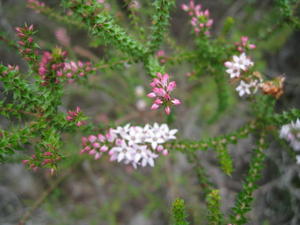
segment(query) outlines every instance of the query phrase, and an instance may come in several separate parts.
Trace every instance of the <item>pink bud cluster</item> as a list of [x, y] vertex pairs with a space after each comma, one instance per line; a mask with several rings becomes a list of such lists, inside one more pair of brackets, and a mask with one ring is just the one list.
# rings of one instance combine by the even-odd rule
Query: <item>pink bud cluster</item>
[[152, 92], [147, 95], [148, 97], [153, 98], [155, 99], [151, 107], [152, 111], [157, 109], [161, 106], [164, 106], [166, 114], [169, 115], [171, 111], [170, 106], [173, 105], [177, 105], [181, 104], [180, 100], [179, 100], [175, 98], [171, 98], [170, 94], [176, 87], [176, 82], [174, 81], [169, 82], [169, 76], [170, 75], [166, 74], [157, 73], [157, 77], [153, 79], [150, 85], [152, 88]]
[[23, 56], [26, 61], [35, 61], [37, 58], [38, 52], [33, 50], [35, 49], [35, 44], [33, 40], [32, 36], [34, 32], [33, 25], [28, 26], [26, 25], [23, 27], [16, 27], [17, 35], [18, 36], [20, 40], [18, 42], [20, 49], [19, 47], [19, 51]]
[[184, 11], [188, 12], [189, 16], [191, 16], [191, 20], [190, 22], [191, 24], [194, 28], [194, 32], [197, 34], [201, 33], [200, 32], [206, 35], [210, 35], [210, 33], [209, 29], [213, 24], [213, 19], [210, 19], [210, 13], [208, 9], [202, 11], [202, 5], [200, 4], [195, 5], [194, 0], [190, 0], [189, 4], [182, 4], [181, 7]]
[[31, 159], [23, 160], [22, 163], [27, 166], [34, 171], [36, 171], [40, 168], [44, 167], [49, 168], [51, 173], [53, 173], [56, 166], [56, 164], [60, 159], [61, 161], [61, 156], [54, 152], [52, 152], [48, 151], [38, 155], [34, 154], [29, 158]]
[[81, 127], [79, 126], [85, 125], [86, 122], [82, 120], [81, 121], [81, 117], [82, 113], [80, 107], [76, 107], [76, 110], [74, 111], [68, 111], [67, 114], [68, 114], [66, 118], [69, 121], [75, 122], [76, 126]]
[[58, 54], [60, 54], [59, 58], [61, 58], [60, 62], [54, 62], [56, 61], [55, 58], [51, 52], [45, 51], [42, 56], [41, 60], [39, 64], [38, 72], [40, 76], [43, 81], [42, 85], [47, 85], [50, 80], [54, 80], [55, 83], [59, 83], [58, 77], [53, 76], [53, 72], [57, 71], [63, 68], [64, 68], [64, 63], [62, 62], [65, 58], [67, 54], [67, 52], [66, 51], [62, 51]]
[[83, 148], [80, 152], [80, 154], [87, 153], [90, 155], [93, 155], [95, 160], [99, 159], [102, 155], [103, 153], [108, 151], [109, 149], [108, 145], [109, 146], [115, 141], [115, 137], [111, 132], [111, 130], [110, 130], [105, 134], [91, 135], [87, 137], [82, 137], [82, 144]]
[[161, 64], [165, 64], [167, 60], [167, 58], [164, 50], [159, 50], [158, 52], [157, 50], [156, 56], [158, 57], [159, 61]]
[[44, 3], [37, 0], [27, 0], [27, 5], [28, 7], [33, 9], [38, 12], [40, 12], [40, 9], [46, 6], [45, 5]]
[[236, 46], [238, 51], [242, 53], [242, 52], [246, 52], [246, 50], [255, 49], [256, 47], [256, 45], [254, 44], [249, 43], [249, 38], [247, 36], [243, 36], [242, 35], [241, 40], [240, 42], [236, 42], [235, 44]]
[[73, 61], [69, 62], [65, 62], [62, 68], [56, 72], [56, 74], [58, 77], [62, 77], [63, 76], [68, 79], [69, 82], [72, 83], [76, 77], [83, 77], [88, 73], [93, 70], [95, 70], [95, 68], [93, 68], [90, 62], [87, 62], [83, 63], [82, 61], [74, 62], [76, 61]]
[[44, 52], [40, 62], [39, 65], [38, 71], [40, 76], [43, 81], [43, 85], [47, 85], [50, 79], [53, 79], [55, 83], [60, 83], [59, 78], [65, 80], [66, 80], [70, 83], [74, 82], [74, 79], [78, 77], [83, 77], [89, 72], [93, 70], [95, 70], [96, 69], [92, 67], [90, 62], [88, 62], [84, 63], [80, 61], [76, 62], [73, 61], [69, 62], [65, 62], [66, 57], [68, 52], [64, 51], [56, 51], [58, 55], [54, 56], [53, 54], [47, 51], [45, 52]]
[[176, 139], [175, 135], [177, 131], [176, 129], [169, 130], [171, 129], [165, 124], [160, 125], [156, 123], [152, 126], [147, 123], [144, 127], [136, 126], [131, 126], [128, 124], [122, 127], [118, 127], [115, 129], [111, 129], [105, 134], [92, 135], [82, 138], [82, 142], [83, 148], [80, 152], [81, 154], [86, 153], [93, 156], [95, 160], [99, 159], [104, 153], [108, 153], [111, 162], [112, 161], [122, 162], [126, 164], [130, 164], [136, 169], [138, 165], [144, 167], [148, 165], [154, 167], [154, 160], [160, 156], [157, 154], [168, 155], [168, 150], [162, 145], [169, 140]]
[[17, 64], [16, 66], [8, 65], [7, 67], [7, 71], [5, 71], [1, 74], [6, 75], [10, 72], [13, 71], [19, 72], [17, 71], [19, 71], [19, 67]]

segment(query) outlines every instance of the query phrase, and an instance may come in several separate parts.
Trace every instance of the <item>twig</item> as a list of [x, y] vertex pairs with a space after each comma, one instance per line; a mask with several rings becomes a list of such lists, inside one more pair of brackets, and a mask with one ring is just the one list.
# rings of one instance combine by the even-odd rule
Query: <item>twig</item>
[[35, 202], [30, 210], [27, 211], [21, 218], [18, 224], [19, 225], [25, 225], [26, 221], [31, 217], [34, 212], [46, 199], [66, 177], [71, 174], [71, 173], [75, 167], [73, 167], [73, 168], [69, 170], [63, 175], [56, 180]]

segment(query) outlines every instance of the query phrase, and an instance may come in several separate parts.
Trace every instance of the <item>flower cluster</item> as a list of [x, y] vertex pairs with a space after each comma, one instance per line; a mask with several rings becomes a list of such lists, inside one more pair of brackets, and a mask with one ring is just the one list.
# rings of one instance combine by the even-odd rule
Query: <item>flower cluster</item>
[[69, 82], [73, 82], [75, 77], [82, 77], [86, 75], [86, 73], [90, 72], [91, 71], [96, 69], [92, 67], [90, 62], [86, 62], [84, 63], [80, 61], [76, 62], [72, 61], [70, 62], [66, 62], [63, 64], [63, 68], [62, 68], [56, 72], [57, 76], [62, 77], [62, 76], [66, 77], [69, 81]]
[[14, 71], [19, 72], [19, 66], [18, 65], [14, 66], [13, 65], [9, 65], [7, 66], [8, 70], [3, 72], [2, 75], [7, 75], [10, 71]]
[[156, 123], [152, 126], [148, 124], [143, 127], [137, 126], [131, 126], [128, 124], [122, 127], [118, 127], [115, 129], [111, 129], [105, 134], [91, 135], [88, 137], [82, 137], [82, 142], [83, 148], [80, 153], [86, 153], [93, 155], [95, 159], [99, 159], [105, 151], [109, 154], [111, 162], [112, 161], [122, 162], [126, 164], [130, 164], [136, 169], [138, 165], [144, 167], [148, 165], [152, 167], [154, 166], [154, 160], [159, 157], [159, 153], [164, 155], [168, 155], [168, 150], [164, 148], [163, 144], [169, 140], [176, 139], [175, 135], [177, 131], [176, 129], [171, 129], [165, 124], [160, 125]]
[[170, 93], [174, 90], [176, 86], [176, 82], [174, 81], [169, 82], [169, 76], [170, 75], [166, 74], [157, 73], [157, 77], [153, 79], [153, 81], [149, 84], [152, 88], [152, 92], [147, 95], [147, 96], [151, 98], [155, 98], [155, 99], [151, 107], [152, 111], [158, 109], [162, 104], [165, 108], [165, 111], [167, 115], [169, 115], [171, 111], [170, 106], [173, 105], [177, 105], [181, 104], [180, 100], [179, 100], [175, 98], [171, 98]]
[[256, 45], [254, 44], [249, 43], [249, 38], [247, 36], [243, 36], [242, 35], [241, 40], [240, 42], [236, 42], [235, 44], [236, 46], [238, 51], [242, 53], [242, 52], [246, 52], [248, 50], [257, 48], [256, 47]]
[[19, 51], [26, 61], [33, 62], [37, 60], [37, 58], [38, 52], [36, 51], [35, 50], [37, 46], [34, 42], [32, 37], [34, 33], [33, 25], [28, 26], [26, 25], [23, 27], [16, 27], [17, 35], [20, 39], [18, 42], [19, 46], [20, 46]]
[[68, 111], [67, 114], [68, 114], [66, 118], [69, 121], [75, 122], [76, 126], [81, 127], [79, 126], [85, 125], [85, 121], [83, 121], [82, 117], [82, 113], [80, 107], [76, 107], [76, 110], [74, 111]]
[[53, 53], [46, 51], [44, 52], [39, 65], [38, 71], [40, 76], [43, 81], [43, 85], [47, 85], [50, 80], [52, 80], [56, 83], [59, 83], [59, 78], [65, 80], [66, 80], [70, 83], [72, 83], [76, 77], [82, 77], [86, 75], [86, 73], [96, 69], [92, 67], [90, 62], [84, 63], [80, 61], [76, 62], [73, 61], [69, 62], [65, 62], [67, 54], [68, 53], [59, 49], [55, 49]]
[[59, 83], [58, 77], [56, 77], [54, 73], [64, 68], [64, 64], [63, 61], [64, 61], [67, 54], [67, 52], [56, 49], [54, 54], [53, 53], [46, 51], [43, 54], [41, 60], [39, 64], [38, 72], [40, 76], [43, 81], [42, 85], [47, 85], [48, 83], [52, 81], [55, 83]]
[[239, 56], [234, 55], [232, 61], [228, 61], [224, 63], [227, 68], [226, 72], [231, 76], [229, 77], [235, 81], [239, 81], [239, 85], [236, 87], [236, 91], [238, 92], [241, 97], [245, 95], [251, 95], [256, 93], [262, 81], [261, 77], [256, 73], [251, 73], [250, 68], [255, 64], [245, 55], [247, 54], [243, 53]]
[[157, 51], [156, 55], [159, 60], [159, 61], [161, 64], [165, 64], [167, 60], [167, 58], [164, 50], [161, 50]]
[[37, 0], [27, 0], [27, 5], [28, 7], [33, 9], [37, 11], [38, 12], [41, 10], [39, 9], [45, 7], [45, 4], [44, 3]]
[[239, 94], [239, 96], [247, 96], [255, 94], [260, 88], [263, 94], [270, 95], [278, 99], [283, 93], [283, 85], [285, 78], [281, 76], [276, 77], [272, 80], [264, 81], [261, 74], [256, 71], [251, 71], [251, 69], [254, 64], [246, 55], [247, 54], [243, 53], [239, 56], [234, 55], [232, 61], [225, 62], [225, 67], [227, 67], [226, 71], [230, 76], [231, 79], [235, 82], [239, 82], [238, 87], [237, 85], [236, 90]]
[[213, 19], [210, 19], [210, 13], [208, 9], [207, 9], [203, 11], [201, 10], [202, 8], [201, 4], [199, 4], [195, 5], [194, 0], [190, 0], [189, 5], [183, 4], [181, 6], [182, 10], [187, 11], [190, 17], [191, 15], [191, 20], [190, 22], [191, 24], [194, 28], [194, 32], [197, 34], [201, 32], [202, 33], [206, 35], [210, 35], [210, 33], [209, 29], [213, 24]]
[[[300, 119], [298, 119], [294, 122], [290, 122], [292, 123], [284, 125], [281, 128], [280, 133], [280, 137], [288, 141], [293, 149], [296, 151], [300, 151]], [[298, 155], [297, 156], [297, 163], [300, 164], [300, 154]]]
[[54, 173], [56, 165], [57, 162], [62, 159], [61, 156], [56, 153], [47, 151], [47, 152], [42, 153], [37, 155], [35, 154], [32, 155], [30, 159], [24, 160], [22, 162], [23, 164], [28, 166], [28, 167], [34, 171], [37, 171], [39, 168], [44, 167], [49, 168], [52, 175]]

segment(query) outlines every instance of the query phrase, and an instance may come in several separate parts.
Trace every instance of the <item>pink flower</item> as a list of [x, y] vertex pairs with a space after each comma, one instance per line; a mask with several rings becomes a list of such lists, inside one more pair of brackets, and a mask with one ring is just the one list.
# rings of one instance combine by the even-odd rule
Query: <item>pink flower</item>
[[96, 141], [97, 139], [97, 137], [93, 135], [90, 135], [88, 138], [88, 140], [92, 143]]
[[189, 5], [183, 4], [181, 6], [182, 10], [188, 12], [188, 14], [191, 18], [190, 22], [193, 27], [195, 33], [198, 34], [200, 33], [209, 36], [210, 34], [209, 29], [213, 24], [213, 20], [208, 17], [210, 17], [210, 13], [208, 9], [202, 11], [202, 6], [199, 4], [195, 5], [194, 0], [190, 0]]
[[174, 81], [169, 81], [170, 76], [166, 72], [166, 74], [157, 73], [157, 77], [153, 79], [150, 85], [152, 88], [152, 92], [150, 92], [147, 96], [151, 98], [155, 98], [153, 103], [151, 107], [151, 110], [155, 110], [159, 108], [162, 104], [165, 108], [165, 110], [166, 114], [170, 114], [171, 111], [170, 106], [173, 105], [178, 105], [181, 103], [178, 99], [172, 98], [171, 98], [170, 94], [176, 87], [176, 82]]
[[246, 36], [242, 36], [241, 39], [241, 41], [234, 44], [237, 46], [237, 50], [240, 52], [246, 52], [248, 50], [257, 48], [256, 47], [256, 45], [254, 44], [249, 43], [249, 37]]

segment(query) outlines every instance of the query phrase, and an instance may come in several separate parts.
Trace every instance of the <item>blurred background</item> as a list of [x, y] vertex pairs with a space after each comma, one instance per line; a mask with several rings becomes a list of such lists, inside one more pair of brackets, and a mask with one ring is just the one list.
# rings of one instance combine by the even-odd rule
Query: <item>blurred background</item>
[[[167, 157], [159, 159], [155, 167], [136, 170], [117, 163], [111, 163], [104, 158], [95, 161], [90, 158], [79, 155], [81, 134], [73, 135], [63, 135], [65, 145], [61, 150], [66, 156], [56, 176], [51, 176], [43, 171], [33, 172], [28, 170], [20, 163], [22, 158], [31, 151], [30, 145], [17, 154], [9, 163], [0, 165], [0, 225], [17, 224], [25, 216], [27, 224], [38, 225], [44, 224], [67, 225], [161, 225], [170, 224], [170, 204], [178, 197], [185, 199], [191, 224], [205, 224], [206, 209], [201, 190], [193, 167], [183, 154], [173, 152]], [[6, 34], [10, 40], [16, 40], [15, 27], [32, 23], [38, 32], [35, 38], [42, 49], [47, 50], [57, 46], [67, 50], [71, 59], [77, 59], [99, 65], [96, 74], [89, 77], [86, 85], [74, 84], [66, 85], [63, 103], [60, 110], [65, 112], [79, 106], [96, 126], [108, 127], [112, 124], [122, 124], [126, 123], [139, 124], [162, 122], [166, 119], [162, 112], [153, 112], [149, 110], [150, 102], [145, 95], [150, 91], [149, 84], [150, 80], [141, 64], [129, 64], [117, 55], [121, 53], [112, 46], [105, 46], [101, 40], [94, 40], [84, 28], [66, 24], [27, 8], [25, 0], [0, 0], [0, 32]], [[299, 61], [300, 43], [300, 32], [283, 25], [275, 31], [265, 36], [267, 28], [273, 25], [278, 13], [273, 0], [195, 0], [211, 11], [211, 16], [214, 20], [212, 36], [218, 36], [227, 17], [232, 17], [235, 22], [228, 41], [233, 43], [239, 40], [241, 36], [249, 36], [251, 41], [257, 45], [257, 49], [253, 51], [253, 58], [259, 69], [269, 77], [286, 76], [285, 94], [276, 105], [278, 111], [300, 106], [300, 65]], [[171, 128], [179, 129], [178, 138], [198, 139], [211, 137], [233, 131], [250, 119], [250, 108], [246, 101], [239, 100], [233, 90], [230, 97], [230, 109], [217, 120], [212, 123], [208, 122], [216, 109], [215, 83], [211, 77], [193, 75], [194, 69], [191, 64], [184, 62], [166, 64], [167, 71], [178, 81], [178, 87], [175, 95], [185, 103], [175, 109], [176, 119]], [[255, 194], [254, 208], [249, 215], [253, 225], [300, 225], [300, 192], [299, 167], [285, 149], [275, 140], [271, 140], [270, 148], [265, 152], [268, 156], [260, 188]], [[207, 168], [210, 177], [221, 191], [224, 212], [228, 212], [233, 205], [236, 194], [241, 188], [243, 177], [247, 171], [250, 154], [255, 142], [251, 136], [230, 149], [234, 162], [235, 171], [232, 177], [225, 176], [220, 170], [215, 155], [210, 151], [198, 153], [200, 162]], [[180, 9], [180, 5], [188, 1], [176, 0], [176, 9], [172, 10], [171, 24], [168, 36], [161, 47], [167, 57], [177, 57], [181, 52], [193, 49], [194, 43], [188, 16]], [[107, 8], [128, 31], [135, 34], [136, 30], [130, 24], [130, 7], [134, 8], [135, 12], [146, 25], [151, 23], [151, 1], [147, 0], [132, 1], [118, 0], [106, 0]], [[27, 72], [27, 66], [15, 49], [0, 41], [0, 62], [5, 64], [19, 65], [22, 72]], [[59, 5], [60, 1], [48, 0], [44, 3], [58, 12], [66, 13]], [[16, 123], [0, 116], [0, 128], [5, 129]], [[0, 84], [0, 98], [3, 97], [1, 82]], [[140, 8], [147, 9], [140, 15]], [[106, 60], [116, 62], [106, 64]]]

